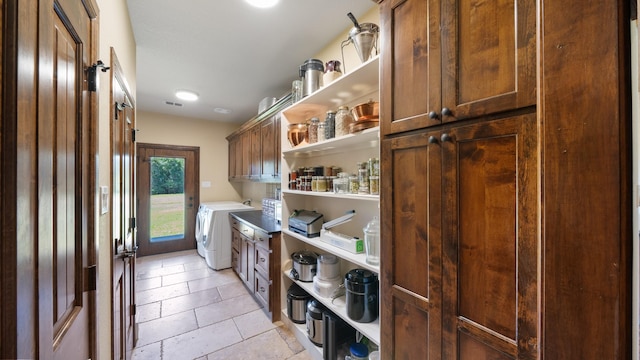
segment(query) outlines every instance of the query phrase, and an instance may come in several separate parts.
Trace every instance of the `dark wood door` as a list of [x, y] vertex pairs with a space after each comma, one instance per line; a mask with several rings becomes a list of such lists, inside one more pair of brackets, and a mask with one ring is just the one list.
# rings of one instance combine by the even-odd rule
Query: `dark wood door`
[[261, 142], [261, 125], [256, 125], [249, 130], [250, 134], [250, 176], [255, 179], [259, 178], [262, 172], [261, 167]]
[[382, 237], [381, 288], [381, 347], [384, 359], [441, 359], [442, 286], [441, 185], [441, 149], [438, 132], [423, 132], [418, 134], [383, 140], [381, 152], [381, 171]]
[[442, 116], [443, 123], [535, 105], [536, 101], [536, 0], [477, 1], [469, 0], [442, 0]]
[[259, 125], [260, 129], [261, 151], [260, 161], [261, 177], [266, 180], [274, 179], [276, 172], [276, 161], [279, 157], [279, 153], [276, 153], [276, 124], [275, 117], [265, 120]]
[[112, 192], [112, 206], [111, 216], [113, 243], [111, 250], [113, 259], [112, 268], [112, 326], [113, 342], [112, 347], [114, 359], [129, 359], [135, 343], [135, 263], [137, 246], [135, 236], [135, 146], [134, 142], [135, 122], [135, 113], [133, 101], [130, 94], [124, 74], [113, 48], [111, 52], [112, 86], [111, 126]]
[[137, 184], [136, 188], [137, 200], [137, 214], [138, 256], [144, 256], [196, 248], [195, 235], [195, 226], [199, 197], [199, 148], [195, 147], [138, 143], [137, 148]]
[[241, 143], [241, 151], [240, 153], [242, 158], [241, 167], [242, 170], [241, 175], [246, 178], [250, 177], [252, 173], [252, 159], [251, 155], [252, 151], [252, 142], [251, 131], [246, 130], [239, 135]]
[[380, 106], [381, 130], [383, 134], [397, 133], [439, 124], [440, 120], [439, 116], [441, 105], [440, 5], [440, 0], [387, 0], [381, 3], [381, 71], [380, 88], [382, 89]]
[[536, 113], [445, 130], [443, 134], [443, 209], [442, 216], [443, 232], [443, 359], [532, 359], [538, 356], [537, 326], [538, 276], [538, 175], [537, 136]]
[[237, 144], [240, 141], [236, 135], [235, 137], [228, 139], [228, 179], [231, 180], [235, 178], [237, 173], [238, 166], [236, 165], [237, 159], [241, 159], [241, 154], [236, 152]]
[[59, 1], [57, 2], [40, 2], [41, 15], [39, 37], [43, 50], [40, 54], [40, 93], [37, 147], [38, 163], [38, 262], [39, 342], [38, 357], [52, 359], [87, 358], [92, 357], [90, 343], [95, 333], [90, 324], [95, 308], [85, 287], [88, 274], [86, 270], [93, 256], [94, 241], [91, 227], [95, 183], [91, 183], [91, 138], [93, 117], [85, 83], [85, 69], [91, 65], [93, 42], [92, 26], [95, 9], [88, 9], [79, 1]]

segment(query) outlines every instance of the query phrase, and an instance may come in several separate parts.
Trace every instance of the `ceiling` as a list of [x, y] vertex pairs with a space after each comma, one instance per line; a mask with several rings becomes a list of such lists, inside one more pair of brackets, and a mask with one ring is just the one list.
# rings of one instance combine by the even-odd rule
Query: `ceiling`
[[[266, 97], [280, 97], [291, 90], [291, 81], [298, 78], [298, 66], [316, 54], [353, 25], [346, 14], [351, 12], [357, 19], [377, 4], [370, 0], [280, 0], [274, 8], [262, 9], [253, 7], [243, 0], [127, 0], [137, 47], [136, 106], [138, 111], [148, 111], [186, 117], [238, 123], [243, 123], [257, 115], [259, 102]], [[174, 94], [177, 89], [193, 90], [201, 96], [198, 101], [190, 102], [177, 99]], [[183, 106], [168, 105], [167, 102], [178, 103]], [[229, 113], [220, 113], [218, 109], [227, 109]]]

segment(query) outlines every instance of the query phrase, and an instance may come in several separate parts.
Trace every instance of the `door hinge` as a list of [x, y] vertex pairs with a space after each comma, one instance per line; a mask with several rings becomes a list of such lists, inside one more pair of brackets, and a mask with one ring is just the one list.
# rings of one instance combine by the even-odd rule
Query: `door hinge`
[[137, 306], [136, 304], [132, 304], [131, 307], [131, 315], [135, 316], [137, 311]]
[[85, 291], [93, 291], [97, 290], [97, 266], [94, 264], [86, 268], [86, 277], [87, 275], [86, 287]]
[[137, 131], [140, 131], [137, 129], [131, 129], [132, 135], [131, 133], [132, 142], [136, 143], [136, 135]]
[[137, 218], [133, 217], [129, 219], [129, 228], [131, 229], [135, 229], [136, 227], [136, 219]]

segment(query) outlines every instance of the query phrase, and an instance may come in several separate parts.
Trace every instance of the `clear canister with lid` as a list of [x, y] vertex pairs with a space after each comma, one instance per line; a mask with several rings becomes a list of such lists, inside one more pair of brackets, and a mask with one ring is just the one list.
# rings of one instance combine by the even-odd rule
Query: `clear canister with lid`
[[312, 117], [309, 122], [308, 131], [308, 138], [309, 136], [308, 142], [311, 143], [309, 144], [318, 142], [318, 135], [319, 119], [316, 117]]
[[326, 112], [326, 114], [324, 132], [325, 139], [331, 139], [335, 137], [335, 118], [336, 112], [331, 110]]
[[338, 137], [350, 134], [349, 126], [354, 122], [351, 112], [347, 106], [340, 106], [337, 111], [335, 115], [335, 136]]
[[326, 126], [326, 122], [324, 121], [318, 123], [317, 134], [317, 141], [320, 142], [325, 141], [326, 139], [326, 132], [325, 130]]
[[336, 193], [344, 194], [349, 192], [349, 174], [345, 172], [340, 172], [334, 180], [333, 178], [333, 191]]
[[353, 194], [357, 194], [359, 191], [359, 180], [357, 175], [353, 175], [349, 176], [349, 193]]

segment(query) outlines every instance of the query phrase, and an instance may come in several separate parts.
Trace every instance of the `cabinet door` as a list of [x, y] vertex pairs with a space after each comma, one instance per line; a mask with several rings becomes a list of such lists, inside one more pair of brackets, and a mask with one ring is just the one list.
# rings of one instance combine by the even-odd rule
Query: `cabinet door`
[[443, 255], [443, 359], [532, 359], [537, 357], [537, 268], [537, 228], [539, 208], [538, 193], [536, 113], [457, 128], [443, 132]]
[[239, 141], [238, 137], [234, 137], [228, 140], [228, 176], [229, 180], [234, 179], [236, 175], [236, 165], [238, 156], [241, 161], [241, 153], [236, 153], [237, 145]]
[[234, 142], [235, 143], [234, 154], [235, 163], [234, 170], [235, 170], [234, 174], [234, 178], [240, 178], [243, 174], [243, 144], [242, 140], [240, 136], [237, 136]]
[[275, 152], [274, 163], [275, 169], [274, 173], [276, 178], [280, 179], [281, 173], [281, 134], [282, 136], [281, 127], [281, 113], [278, 113], [274, 118], [274, 127], [275, 131], [274, 140], [276, 148]]
[[254, 243], [250, 240], [243, 237], [243, 243], [241, 255], [241, 272], [240, 276], [244, 281], [246, 286], [250, 289], [254, 289]]
[[441, 314], [442, 310], [441, 287], [441, 149], [437, 132], [423, 132], [415, 135], [387, 139], [382, 142], [381, 161], [382, 248], [381, 277], [382, 306], [381, 311], [381, 347], [384, 359], [439, 359], [441, 348]]
[[251, 134], [251, 143], [250, 158], [251, 166], [250, 175], [253, 177], [259, 177], [261, 173], [261, 148], [262, 144], [261, 137], [261, 125], [256, 125], [249, 130]]
[[439, 27], [440, 15], [440, 0], [386, 0], [381, 5], [381, 41], [382, 45], [380, 63], [381, 73], [380, 86], [382, 90], [380, 111], [381, 129], [382, 135], [422, 128], [440, 123], [438, 116], [441, 106], [440, 78], [441, 74], [440, 31]]
[[261, 178], [270, 179], [274, 177], [276, 173], [275, 159], [277, 158], [276, 153], [276, 142], [275, 119], [271, 118], [263, 121], [260, 125], [261, 139]]
[[[530, 106], [536, 104], [536, 5], [534, 0], [477, 1], [473, 0], [442, 0], [442, 87], [442, 121], [447, 122]], [[451, 115], [446, 115], [445, 107], [451, 111]]]
[[252, 148], [251, 147], [252, 141], [251, 136], [251, 132], [247, 130], [241, 134], [242, 154], [242, 177], [250, 177], [252, 168], [251, 163], [251, 152]]

